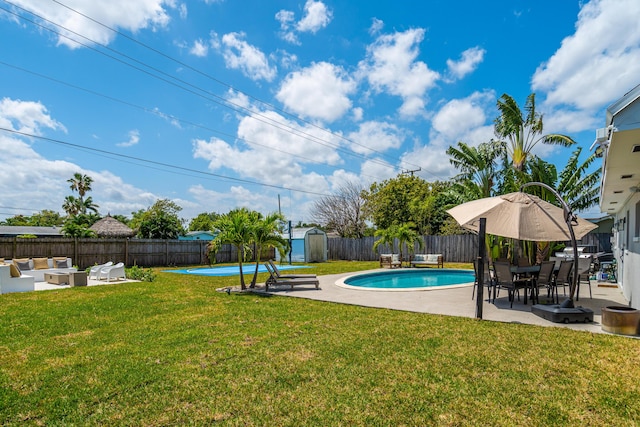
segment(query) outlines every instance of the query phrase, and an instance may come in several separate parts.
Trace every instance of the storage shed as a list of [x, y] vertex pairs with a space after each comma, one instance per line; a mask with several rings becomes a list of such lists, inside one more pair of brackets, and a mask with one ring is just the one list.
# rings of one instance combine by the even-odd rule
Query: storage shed
[[[328, 249], [327, 237], [325, 232], [317, 228], [312, 227], [310, 228], [293, 228], [291, 234], [291, 262], [326, 262]], [[284, 233], [282, 237], [289, 240], [289, 233]], [[280, 255], [276, 250], [276, 260], [280, 261]], [[283, 261], [289, 262], [289, 255], [288, 253]]]

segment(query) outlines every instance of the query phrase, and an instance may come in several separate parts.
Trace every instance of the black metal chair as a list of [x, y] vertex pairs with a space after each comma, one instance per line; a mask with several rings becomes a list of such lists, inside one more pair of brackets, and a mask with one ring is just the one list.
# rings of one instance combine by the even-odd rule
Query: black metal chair
[[499, 289], [507, 289], [509, 296], [510, 306], [513, 307], [513, 301], [517, 292], [519, 300], [519, 289], [524, 289], [525, 291], [524, 302], [527, 303], [527, 290], [531, 284], [531, 279], [514, 279], [509, 263], [501, 262], [495, 262], [494, 265], [495, 281], [496, 291], [499, 292]]
[[572, 278], [571, 271], [572, 273], [574, 263], [573, 260], [564, 260], [560, 262], [560, 266], [556, 275], [553, 286], [555, 290], [555, 302], [559, 304], [559, 299], [558, 288], [562, 285], [564, 294], [566, 297], [566, 286], [570, 285]]
[[592, 299], [591, 283], [590, 278], [595, 269], [592, 258], [590, 257], [583, 258], [578, 258], [578, 277], [576, 297], [576, 301], [579, 300], [580, 287], [581, 283], [586, 283], [589, 288], [590, 298]]
[[552, 297], [553, 299], [554, 277], [553, 273], [554, 273], [555, 261], [545, 261], [540, 264], [540, 270], [536, 279], [536, 298], [539, 303], [539, 289], [543, 287], [547, 290], [547, 298]]
[[[493, 289], [493, 300], [495, 300], [495, 281], [491, 270], [490, 269], [488, 261], [485, 261], [484, 266], [484, 272], [483, 274], [484, 278], [482, 281], [483, 286], [486, 286], [488, 294], [487, 296], [490, 301], [492, 300], [491, 293]], [[474, 260], [473, 264], [474, 266], [475, 280], [472, 293], [472, 300], [474, 299], [477, 286], [479, 282], [478, 277], [478, 261]]]

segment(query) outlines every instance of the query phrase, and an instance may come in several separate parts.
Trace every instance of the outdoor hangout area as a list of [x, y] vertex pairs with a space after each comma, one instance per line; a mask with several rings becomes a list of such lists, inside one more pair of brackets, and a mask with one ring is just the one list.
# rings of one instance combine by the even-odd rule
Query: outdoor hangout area
[[52, 289], [59, 287], [75, 287], [101, 284], [127, 280], [124, 263], [117, 263], [109, 262], [91, 267], [88, 271], [79, 271], [73, 264], [71, 258], [65, 257], [60, 257], [42, 258], [23, 258], [6, 260], [2, 259], [0, 263], [0, 294]]

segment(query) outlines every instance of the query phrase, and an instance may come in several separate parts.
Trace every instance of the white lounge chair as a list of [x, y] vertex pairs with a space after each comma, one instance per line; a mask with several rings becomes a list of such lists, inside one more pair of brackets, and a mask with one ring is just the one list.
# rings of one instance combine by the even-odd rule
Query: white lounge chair
[[110, 261], [109, 262], [91, 267], [88, 277], [90, 279], [94, 279], [98, 280], [98, 274], [100, 270], [104, 267], [112, 266], [114, 262]]
[[112, 279], [117, 280], [122, 279], [126, 279], [124, 263], [120, 262], [110, 266], [102, 267], [99, 271], [97, 275], [97, 280], [105, 280], [109, 283]]

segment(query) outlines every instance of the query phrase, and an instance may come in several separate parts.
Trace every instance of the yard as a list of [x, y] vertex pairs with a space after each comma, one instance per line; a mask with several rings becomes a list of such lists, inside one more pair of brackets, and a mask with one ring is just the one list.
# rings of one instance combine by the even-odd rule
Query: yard
[[[238, 277], [202, 277], [163, 273], [158, 269], [157, 281], [0, 295], [0, 423], [4, 425], [211, 425], [409, 425], [636, 425], [640, 420], [640, 339], [551, 328], [370, 308], [275, 296], [216, 292], [216, 288], [237, 285]], [[325, 274], [376, 268], [378, 262], [329, 262], [304, 271]]]

